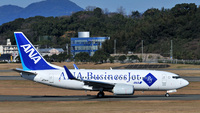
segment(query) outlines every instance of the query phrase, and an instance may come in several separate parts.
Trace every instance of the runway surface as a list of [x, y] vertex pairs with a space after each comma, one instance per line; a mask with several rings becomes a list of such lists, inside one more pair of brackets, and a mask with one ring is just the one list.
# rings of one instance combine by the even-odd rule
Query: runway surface
[[0, 76], [0, 80], [27, 80], [25, 79], [20, 76]]
[[200, 100], [200, 95], [171, 95], [170, 97], [166, 97], [163, 95], [141, 95], [123, 96], [105, 96], [105, 98], [98, 98], [95, 96], [16, 96], [0, 95], [0, 102], [5, 101], [124, 101], [145, 100]]

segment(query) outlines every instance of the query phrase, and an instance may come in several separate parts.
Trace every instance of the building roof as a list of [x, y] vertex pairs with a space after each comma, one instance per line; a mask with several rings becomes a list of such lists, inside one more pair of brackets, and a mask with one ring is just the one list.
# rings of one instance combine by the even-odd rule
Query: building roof
[[108, 39], [109, 41], [110, 37], [89, 37], [85, 38], [77, 37], [73, 37], [72, 36], [71, 41], [74, 40], [97, 40], [101, 39], [105, 40]]
[[38, 52], [45, 53], [49, 52], [53, 49], [55, 49], [60, 52], [64, 52], [65, 51], [61, 48], [46, 48], [42, 49], [37, 49], [40, 51]]

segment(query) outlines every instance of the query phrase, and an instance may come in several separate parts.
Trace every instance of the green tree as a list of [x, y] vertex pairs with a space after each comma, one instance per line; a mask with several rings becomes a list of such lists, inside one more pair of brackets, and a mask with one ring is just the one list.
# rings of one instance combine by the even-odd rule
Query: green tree
[[124, 63], [124, 61], [126, 58], [126, 56], [124, 55], [121, 56], [117, 59], [121, 61], [121, 63]]
[[141, 14], [137, 11], [132, 11], [131, 14], [131, 18], [135, 19], [139, 18]]
[[132, 55], [128, 57], [130, 58], [128, 59], [133, 60], [139, 60], [139, 57], [136, 55]]
[[143, 14], [143, 16], [153, 16], [159, 13], [160, 12], [159, 9], [153, 8], [146, 10]]
[[90, 61], [90, 57], [88, 53], [84, 52], [81, 52], [75, 55], [75, 61], [76, 61], [79, 62], [77, 61], [84, 62], [89, 62]]
[[109, 57], [110, 55], [107, 53], [100, 49], [101, 50], [97, 50], [92, 57], [93, 62], [99, 63], [103, 63], [106, 62], [106, 61]]
[[100, 18], [102, 15], [102, 10], [99, 8], [95, 8], [97, 9], [93, 9], [95, 10], [93, 11], [95, 16], [98, 18]]
[[51, 58], [47, 55], [43, 56], [43, 57], [47, 62], [51, 62]]
[[182, 3], [184, 4], [180, 4], [174, 5], [176, 6], [171, 9], [171, 10], [174, 15], [174, 16], [178, 17], [176, 16], [181, 16], [182, 15], [183, 16], [187, 14], [187, 13], [191, 13], [191, 14], [196, 12], [197, 10], [197, 6], [193, 3], [188, 4], [186, 3]]
[[111, 56], [109, 57], [110, 63], [114, 63], [115, 58]]
[[58, 62], [57, 56], [58, 55], [54, 54], [50, 57], [52, 62]]
[[59, 62], [62, 62], [69, 58], [69, 54], [68, 56], [66, 52], [62, 53], [60, 53], [57, 58]]

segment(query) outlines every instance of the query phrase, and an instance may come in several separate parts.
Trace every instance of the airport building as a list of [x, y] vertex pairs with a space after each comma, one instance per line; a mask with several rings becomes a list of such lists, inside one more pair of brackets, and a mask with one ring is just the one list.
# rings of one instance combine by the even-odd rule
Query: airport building
[[[12, 45], [10, 39], [7, 39], [7, 44], [5, 45], [0, 45], [0, 56], [7, 55], [9, 54], [10, 55], [14, 58], [11, 59], [15, 60], [15, 59], [18, 55], [18, 50], [17, 45]], [[34, 45], [37, 50], [39, 46], [38, 45]]]
[[7, 44], [5, 45], [0, 45], [0, 54], [18, 54], [18, 52], [17, 45], [11, 45], [10, 39], [7, 39]]
[[59, 54], [64, 52], [65, 51], [61, 48], [46, 48], [42, 49], [38, 49], [41, 55], [44, 56], [46, 55], [51, 56], [54, 54], [59, 55]]
[[77, 54], [81, 52], [87, 52], [90, 56], [94, 56], [93, 55], [95, 52], [96, 51], [101, 48], [102, 48], [102, 43], [105, 41], [110, 39], [110, 37], [90, 37], [90, 32], [78, 32], [78, 37], [72, 37], [71, 40], [71, 53], [73, 56], [73, 57]]

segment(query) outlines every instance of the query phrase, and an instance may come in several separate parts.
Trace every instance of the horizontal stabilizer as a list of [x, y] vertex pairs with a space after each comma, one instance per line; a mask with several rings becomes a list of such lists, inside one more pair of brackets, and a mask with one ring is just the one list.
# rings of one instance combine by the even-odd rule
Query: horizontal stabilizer
[[37, 75], [37, 73], [36, 72], [24, 71], [23, 69], [18, 68], [14, 69], [13, 70], [17, 72], [22, 73], [30, 74]]

